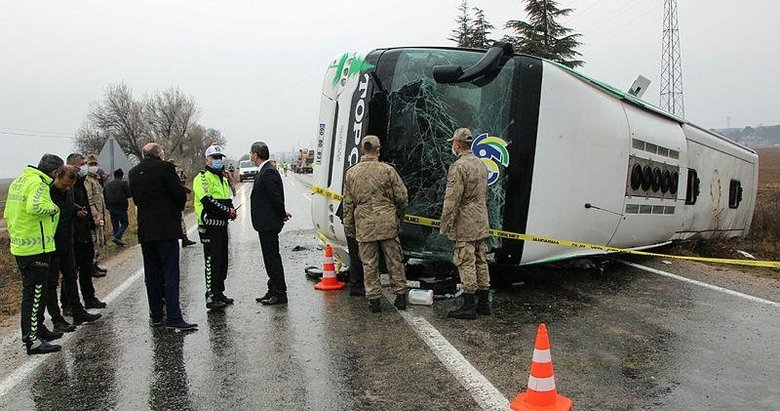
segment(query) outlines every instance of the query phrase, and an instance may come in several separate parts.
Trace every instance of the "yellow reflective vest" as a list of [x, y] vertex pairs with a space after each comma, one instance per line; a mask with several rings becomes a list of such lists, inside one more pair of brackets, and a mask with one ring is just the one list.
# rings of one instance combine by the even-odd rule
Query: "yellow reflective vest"
[[232, 192], [227, 178], [223, 177], [221, 173], [208, 168], [199, 172], [193, 180], [193, 201], [198, 225], [208, 227], [226, 227], [230, 214], [230, 209], [233, 208], [231, 197], [232, 197]]
[[10, 252], [16, 256], [30, 256], [56, 251], [54, 237], [59, 219], [59, 209], [50, 196], [50, 186], [52, 178], [35, 167], [27, 166], [22, 174], [11, 183], [4, 212], [4, 217], [7, 223], [10, 240]]

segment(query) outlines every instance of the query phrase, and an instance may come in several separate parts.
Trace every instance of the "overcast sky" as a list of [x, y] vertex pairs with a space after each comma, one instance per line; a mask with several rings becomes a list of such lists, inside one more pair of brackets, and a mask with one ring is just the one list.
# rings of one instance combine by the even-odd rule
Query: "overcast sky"
[[[323, 75], [331, 59], [345, 51], [366, 51], [379, 47], [413, 45], [453, 45], [446, 40], [453, 27], [459, 0], [434, 0], [228, 1], [72, 0], [40, 1], [0, 0], [0, 142], [0, 177], [14, 177], [27, 163], [36, 163], [43, 151], [65, 155], [73, 148], [69, 137], [84, 120], [91, 103], [100, 98], [107, 84], [124, 80], [139, 98], [148, 91], [176, 85], [195, 98], [202, 110], [201, 124], [221, 130], [228, 139], [227, 151], [237, 156], [246, 153], [252, 141], [266, 140], [273, 151], [288, 151], [298, 144], [308, 145], [314, 139]], [[686, 118], [707, 128], [725, 127], [729, 116], [732, 126], [780, 124], [780, 59], [777, 22], [780, 6], [776, 0], [754, 0], [740, 3], [706, 0], [679, 0]], [[581, 52], [587, 64], [580, 71], [625, 90], [640, 73], [654, 81], [644, 98], [658, 104], [663, 0], [561, 0], [561, 5], [576, 9], [563, 23], [583, 34]], [[524, 2], [517, 0], [474, 0], [469, 3], [484, 9], [489, 21], [499, 28], [509, 19], [524, 19]], [[61, 138], [36, 137], [29, 134], [56, 135]]]

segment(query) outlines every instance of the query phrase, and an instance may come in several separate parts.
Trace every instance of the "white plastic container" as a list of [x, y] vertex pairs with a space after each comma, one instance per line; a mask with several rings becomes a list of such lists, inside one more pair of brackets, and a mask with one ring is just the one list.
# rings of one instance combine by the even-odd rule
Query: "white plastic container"
[[408, 294], [408, 300], [409, 304], [418, 305], [427, 305], [429, 306], [433, 304], [433, 290], [411, 289]]

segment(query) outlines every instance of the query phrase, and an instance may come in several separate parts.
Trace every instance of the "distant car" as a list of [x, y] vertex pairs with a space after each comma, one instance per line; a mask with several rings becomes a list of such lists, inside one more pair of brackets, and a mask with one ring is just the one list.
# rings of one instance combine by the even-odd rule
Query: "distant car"
[[244, 160], [239, 163], [239, 174], [240, 182], [243, 182], [244, 180], [253, 179], [259, 170], [258, 166], [255, 166], [253, 162], [249, 160]]

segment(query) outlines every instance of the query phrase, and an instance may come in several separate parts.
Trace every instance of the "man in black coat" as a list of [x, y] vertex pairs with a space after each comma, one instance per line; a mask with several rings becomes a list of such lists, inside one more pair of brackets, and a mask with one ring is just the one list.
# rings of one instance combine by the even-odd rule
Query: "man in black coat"
[[[51, 267], [52, 271], [48, 289], [45, 295], [45, 304], [53, 323], [55, 330], [62, 332], [76, 331], [74, 325], [95, 321], [100, 318], [101, 314], [92, 314], [86, 311], [80, 301], [77, 283], [77, 266], [74, 251], [74, 220], [78, 217], [86, 217], [86, 212], [82, 210], [77, 210], [74, 201], [74, 193], [73, 186], [77, 180], [78, 167], [68, 165], [63, 167], [59, 172], [50, 190], [52, 200], [60, 209], [60, 218], [55, 234], [56, 251], [52, 259]], [[60, 273], [62, 273], [62, 295], [61, 300], [64, 307], [68, 306], [73, 317], [74, 326], [67, 322], [60, 311], [57, 296], [57, 290]], [[91, 285], [92, 277], [88, 274], [86, 278]], [[94, 299], [94, 288], [92, 288], [92, 299]]]
[[262, 142], [255, 142], [250, 149], [251, 161], [260, 168], [255, 178], [251, 196], [251, 213], [253, 228], [258, 232], [265, 266], [268, 277], [268, 293], [255, 300], [265, 305], [287, 304], [288, 299], [283, 267], [279, 249], [279, 234], [284, 224], [292, 215], [285, 209], [283, 184], [280, 175], [270, 162], [269, 150], [266, 144]]
[[[88, 173], [85, 157], [77, 152], [67, 156], [67, 164], [79, 169], [73, 191], [74, 207], [77, 211], [73, 222], [74, 226], [73, 233], [73, 249], [75, 262], [78, 272], [78, 282], [84, 302], [84, 308], [103, 308], [107, 305], [95, 297], [95, 290], [92, 278], [98, 275], [94, 267], [94, 245], [92, 239], [92, 231], [95, 227], [89, 204], [88, 194], [85, 185], [85, 180]], [[67, 293], [62, 293], [61, 300], [64, 311], [74, 313], [74, 323], [79, 323], [75, 316], [77, 311], [84, 317], [80, 310], [73, 311], [71, 299]]]
[[123, 179], [124, 173], [121, 167], [113, 172], [114, 179], [104, 185], [104, 195], [106, 207], [109, 211], [112, 227], [112, 241], [116, 244], [122, 246], [126, 245], [122, 241], [122, 237], [128, 226], [128, 208], [129, 204], [128, 200], [131, 196], [128, 182]]
[[164, 160], [165, 153], [158, 143], [149, 143], [142, 148], [143, 160], [128, 172], [130, 189], [137, 209], [138, 223], [138, 239], [141, 245], [144, 264], [145, 281], [152, 325], [162, 325], [165, 310], [167, 328], [180, 332], [197, 330], [197, 324], [187, 323], [182, 317], [179, 298], [179, 286], [180, 276], [178, 239], [182, 237], [181, 220], [186, 201], [186, 193], [178, 178], [173, 164]]

